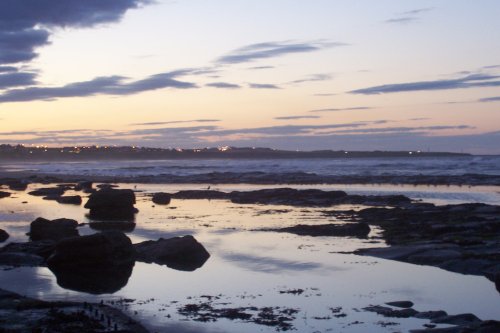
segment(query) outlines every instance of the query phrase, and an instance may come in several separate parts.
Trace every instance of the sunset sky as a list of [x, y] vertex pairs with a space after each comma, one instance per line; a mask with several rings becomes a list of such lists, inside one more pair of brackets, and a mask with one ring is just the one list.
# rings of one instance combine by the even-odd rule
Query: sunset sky
[[191, 148], [229, 145], [243, 147], [253, 146], [289, 149], [464, 151], [474, 153], [500, 154], [500, 1], [496, 0], [310, 0], [176, 0], [0, 0], [0, 143], [46, 144], [50, 146], [104, 144]]

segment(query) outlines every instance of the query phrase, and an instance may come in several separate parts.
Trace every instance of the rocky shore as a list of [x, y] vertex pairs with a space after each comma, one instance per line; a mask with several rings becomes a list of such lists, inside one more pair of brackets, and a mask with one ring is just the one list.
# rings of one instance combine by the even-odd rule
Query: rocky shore
[[0, 290], [0, 332], [27, 332], [40, 333], [44, 332], [61, 333], [65, 332], [84, 333], [100, 333], [104, 332], [127, 333], [147, 333], [148, 331], [140, 324], [116, 309], [104, 304], [97, 304], [81, 302], [49, 302], [26, 297], [1, 289]]

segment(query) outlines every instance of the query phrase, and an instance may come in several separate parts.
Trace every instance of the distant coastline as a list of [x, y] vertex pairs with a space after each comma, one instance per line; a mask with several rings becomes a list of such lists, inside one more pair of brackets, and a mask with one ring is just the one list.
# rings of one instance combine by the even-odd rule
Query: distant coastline
[[234, 147], [202, 148], [183, 149], [177, 148], [170, 149], [127, 146], [90, 146], [58, 147], [11, 145], [2, 144], [0, 148], [0, 161], [80, 161], [103, 160], [158, 160], [181, 159], [302, 159], [325, 158], [382, 158], [409, 157], [413, 158], [432, 157], [464, 157], [473, 155], [465, 153], [410, 151], [353, 151], [337, 150], [295, 151], [271, 149], [272, 148]]

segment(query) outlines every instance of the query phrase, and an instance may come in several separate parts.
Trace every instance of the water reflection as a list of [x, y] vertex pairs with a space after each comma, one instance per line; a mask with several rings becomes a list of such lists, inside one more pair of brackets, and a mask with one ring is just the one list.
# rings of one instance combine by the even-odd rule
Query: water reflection
[[93, 294], [111, 294], [116, 292], [126, 286], [133, 270], [134, 262], [124, 264], [102, 267], [98, 269], [88, 268], [77, 268], [65, 269], [58, 267], [50, 267], [50, 269], [55, 275], [57, 280], [57, 284], [63, 288], [75, 291]]
[[112, 230], [121, 231], [127, 233], [133, 232], [136, 226], [136, 222], [127, 222], [123, 221], [117, 222], [107, 222], [101, 221], [103, 222], [90, 222], [89, 225], [90, 228], [97, 231], [107, 231]]
[[223, 259], [230, 261], [234, 264], [253, 271], [269, 273], [279, 273], [287, 271], [307, 271], [324, 268], [322, 264], [310, 262], [302, 262], [290, 260], [259, 256], [240, 253], [221, 254]]

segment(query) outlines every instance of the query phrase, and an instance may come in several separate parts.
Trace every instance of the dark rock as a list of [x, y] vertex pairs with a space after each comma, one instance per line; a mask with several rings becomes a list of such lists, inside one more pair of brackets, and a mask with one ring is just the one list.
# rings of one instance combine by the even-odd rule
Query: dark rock
[[79, 195], [76, 195], [72, 196], [61, 196], [56, 199], [58, 203], [65, 204], [69, 204], [80, 205], [82, 202], [82, 197]]
[[476, 330], [475, 333], [496, 333], [500, 332], [500, 321], [492, 320], [487, 320], [482, 322]]
[[99, 269], [116, 265], [127, 264], [134, 261], [135, 251], [129, 238], [123, 233], [116, 231], [108, 231], [87, 236], [74, 237], [65, 239], [57, 243], [54, 253], [48, 259], [49, 268], [74, 269], [90, 268], [91, 269]]
[[135, 253], [134, 249], [129, 238], [119, 231], [107, 231], [93, 235], [70, 238], [63, 240], [57, 244], [54, 252], [47, 260], [49, 268], [56, 276], [59, 285], [64, 288], [96, 294], [115, 292], [126, 285], [133, 269]]
[[408, 332], [413, 333], [471, 333], [476, 332], [465, 328], [456, 326], [454, 327], [441, 328], [421, 329], [411, 330]]
[[74, 187], [74, 188], [76, 191], [80, 191], [91, 190], [92, 188], [93, 182], [91, 181], [79, 181]]
[[64, 194], [65, 190], [65, 188], [61, 187], [56, 187], [52, 188], [42, 188], [29, 192], [28, 194], [35, 196], [60, 196]]
[[162, 265], [166, 265], [171, 268], [184, 271], [193, 271], [203, 266], [210, 256], [210, 255], [207, 251], [193, 236], [188, 235], [183, 237], [176, 237], [168, 239], [161, 238], [156, 241], [147, 241], [133, 245], [137, 253], [137, 260], [149, 263], [156, 263]]
[[400, 310], [395, 310], [388, 307], [386, 307], [377, 305], [375, 306], [371, 306], [363, 308], [363, 310], [370, 312], [374, 312], [385, 317], [401, 318], [405, 318], [414, 317], [417, 313], [418, 315], [418, 311], [414, 310], [415, 309], [408, 308]]
[[391, 302], [384, 303], [386, 304], [394, 307], [405, 308], [410, 308], [414, 306], [414, 303], [410, 301], [395, 301]]
[[90, 209], [89, 216], [94, 219], [102, 219], [106, 220], [113, 219], [124, 219], [128, 220], [133, 219], [137, 209], [133, 207], [136, 202], [134, 191], [127, 189], [102, 189], [90, 195], [89, 199], [84, 207]]
[[417, 318], [422, 319], [433, 319], [446, 316], [448, 315], [445, 311], [439, 310], [437, 311], [430, 311], [420, 312], [414, 316]]
[[26, 181], [14, 179], [3, 182], [9, 187], [9, 189], [17, 191], [24, 191], [27, 189], [28, 183], [27, 181]]
[[0, 255], [0, 265], [13, 266], [24, 266], [35, 267], [43, 265], [44, 261], [44, 258], [40, 256], [34, 254], [18, 252], [2, 252]]
[[473, 314], [467, 313], [468, 314], [451, 315], [435, 318], [430, 321], [433, 323], [446, 324], [462, 326], [481, 323], [481, 320]]
[[160, 193], [154, 193], [152, 197], [153, 204], [154, 203], [160, 205], [166, 205], [170, 203], [171, 199], [171, 195], [168, 193], [158, 192]]
[[1, 229], [0, 230], [0, 243], [3, 242], [5, 242], [9, 237], [9, 235], [5, 230]]
[[178, 192], [171, 195], [173, 198], [182, 199], [227, 199], [229, 198], [229, 194], [224, 192], [211, 190], [184, 190]]
[[289, 188], [277, 188], [275, 189], [264, 189], [260, 190], [243, 192], [235, 191], [230, 193], [229, 195], [232, 202], [242, 204], [272, 204], [281, 205], [304, 206], [328, 206], [337, 203], [348, 195], [342, 191], [325, 191], [314, 189], [304, 190], [300, 190]]
[[417, 264], [428, 265], [436, 265], [452, 260], [460, 259], [462, 255], [460, 251], [455, 250], [451, 249], [443, 249], [441, 250], [432, 250], [424, 252], [409, 256], [407, 259], [408, 262]]
[[137, 224], [133, 222], [121, 221], [101, 221], [99, 222], [90, 222], [89, 225], [90, 228], [95, 230], [102, 231], [114, 230], [128, 233], [134, 231], [136, 225]]
[[78, 222], [74, 220], [70, 219], [60, 218], [62, 219], [48, 220], [40, 217], [31, 223], [29, 235], [31, 240], [35, 241], [42, 240], [52, 240], [57, 241], [65, 238], [77, 236], [79, 235], [77, 228]]
[[43, 265], [46, 259], [53, 251], [55, 247], [55, 243], [52, 241], [38, 241], [22, 243], [10, 243], [2, 248], [0, 250], [0, 265], [23, 266], [38, 266]]
[[3, 198], [9, 197], [11, 194], [10, 192], [0, 191], [0, 199]]
[[309, 236], [328, 236], [347, 237], [351, 237], [366, 238], [370, 231], [370, 227], [365, 223], [347, 223], [345, 224], [333, 224], [311, 225], [299, 225], [277, 229], [272, 229], [273, 231], [293, 233], [293, 234]]
[[102, 183], [104, 184], [100, 184], [96, 186], [97, 188], [102, 189], [110, 189], [117, 188], [118, 186], [118, 185], [106, 183]]

